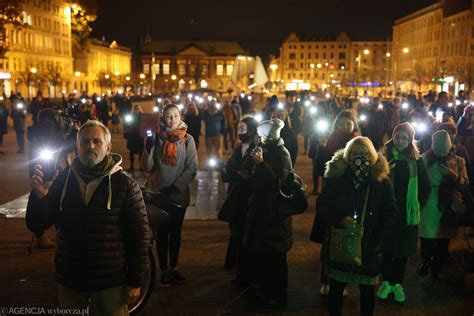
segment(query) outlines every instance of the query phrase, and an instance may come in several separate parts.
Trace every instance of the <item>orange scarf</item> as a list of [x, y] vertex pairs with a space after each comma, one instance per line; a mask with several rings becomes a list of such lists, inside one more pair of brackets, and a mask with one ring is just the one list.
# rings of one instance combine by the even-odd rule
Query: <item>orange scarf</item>
[[160, 136], [164, 143], [163, 146], [163, 153], [162, 160], [164, 164], [172, 166], [176, 166], [177, 160], [177, 145], [176, 143], [180, 140], [184, 140], [186, 136], [186, 129], [178, 129], [168, 132], [164, 131], [160, 131]]

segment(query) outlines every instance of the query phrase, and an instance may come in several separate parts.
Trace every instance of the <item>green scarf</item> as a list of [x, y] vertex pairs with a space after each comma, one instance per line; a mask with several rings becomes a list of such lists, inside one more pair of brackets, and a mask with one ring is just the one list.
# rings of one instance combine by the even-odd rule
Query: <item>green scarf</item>
[[[394, 160], [403, 161], [407, 161], [409, 170], [409, 178], [407, 191], [406, 202], [406, 209], [407, 225], [412, 226], [420, 224], [420, 207], [418, 199], [418, 182], [417, 165], [416, 160], [407, 157], [401, 153], [398, 152], [394, 146], [391, 152], [393, 158], [390, 165], [392, 170], [392, 161]], [[393, 184], [394, 182], [394, 173], [390, 171], [390, 176]]]
[[115, 164], [115, 162], [110, 154], [103, 159], [100, 163], [93, 167], [89, 167], [81, 163], [79, 159], [75, 159], [72, 164], [73, 170], [77, 172], [77, 173], [86, 184], [95, 179], [101, 178], [108, 174]]

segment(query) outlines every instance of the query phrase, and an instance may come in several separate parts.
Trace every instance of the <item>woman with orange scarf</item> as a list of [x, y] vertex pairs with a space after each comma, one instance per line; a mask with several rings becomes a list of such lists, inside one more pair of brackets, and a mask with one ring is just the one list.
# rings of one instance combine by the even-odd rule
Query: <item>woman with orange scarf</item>
[[148, 190], [155, 193], [159, 193], [169, 202], [164, 209], [169, 215], [170, 222], [168, 226], [157, 231], [156, 238], [157, 251], [161, 270], [160, 286], [167, 287], [177, 283], [183, 283], [187, 280], [177, 268], [181, 238], [181, 230], [186, 210], [190, 202], [190, 191], [189, 184], [195, 176], [197, 171], [197, 152], [193, 137], [187, 133], [187, 126], [181, 119], [180, 109], [175, 104], [169, 104], [164, 108], [158, 132], [153, 136], [147, 138], [144, 152], [142, 156], [142, 169], [149, 174], [147, 185]]

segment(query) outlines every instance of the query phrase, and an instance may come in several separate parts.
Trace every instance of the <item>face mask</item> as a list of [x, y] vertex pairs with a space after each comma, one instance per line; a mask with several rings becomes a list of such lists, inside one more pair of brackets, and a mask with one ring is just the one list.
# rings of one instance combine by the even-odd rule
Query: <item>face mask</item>
[[259, 135], [255, 135], [254, 138], [254, 143], [256, 146], [263, 145], [262, 142], [262, 140], [260, 136]]
[[250, 136], [247, 134], [240, 134], [238, 135], [241, 142], [246, 143], [250, 140]]
[[356, 158], [350, 161], [350, 165], [354, 178], [354, 185], [356, 189], [359, 188], [360, 185], [365, 182], [369, 174], [370, 170], [370, 163], [368, 159], [364, 157], [356, 157]]

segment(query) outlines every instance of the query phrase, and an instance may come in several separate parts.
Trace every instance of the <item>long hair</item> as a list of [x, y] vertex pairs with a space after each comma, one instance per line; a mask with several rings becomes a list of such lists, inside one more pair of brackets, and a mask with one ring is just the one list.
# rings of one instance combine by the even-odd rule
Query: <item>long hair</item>
[[337, 132], [337, 128], [339, 123], [342, 119], [351, 119], [354, 125], [353, 131], [359, 131], [359, 128], [356, 117], [355, 116], [352, 111], [348, 110], [344, 110], [337, 115], [333, 123], [331, 130], [331, 134], [333, 134]]
[[[419, 149], [418, 148], [414, 141], [412, 141], [402, 152], [405, 156], [409, 158], [414, 160], [418, 160], [420, 157]], [[387, 158], [389, 161], [393, 159], [392, 153], [392, 149], [394, 148], [393, 138], [392, 138], [384, 145], [383, 149], [383, 153]]]
[[349, 160], [350, 153], [354, 145], [360, 145], [364, 147], [368, 150], [369, 154], [369, 158], [371, 165], [373, 165], [377, 162], [378, 158], [378, 154], [371, 140], [367, 137], [362, 136], [358, 136], [348, 141], [344, 149], [343, 156], [344, 162], [349, 163], [350, 158]]

